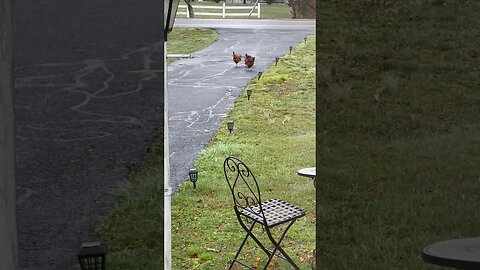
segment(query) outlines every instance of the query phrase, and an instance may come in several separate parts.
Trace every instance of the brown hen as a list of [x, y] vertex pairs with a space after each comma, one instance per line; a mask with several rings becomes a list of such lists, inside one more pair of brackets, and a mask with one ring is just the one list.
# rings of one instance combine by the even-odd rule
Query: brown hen
[[233, 54], [233, 60], [235, 63], [237, 67], [238, 65], [238, 64], [241, 60], [242, 56], [237, 54], [236, 55], [234, 51]]
[[247, 67], [247, 68], [251, 69], [253, 67], [255, 59], [255, 57], [253, 57], [250, 55], [246, 54], [245, 57], [245, 61], [244, 59], [245, 64]]

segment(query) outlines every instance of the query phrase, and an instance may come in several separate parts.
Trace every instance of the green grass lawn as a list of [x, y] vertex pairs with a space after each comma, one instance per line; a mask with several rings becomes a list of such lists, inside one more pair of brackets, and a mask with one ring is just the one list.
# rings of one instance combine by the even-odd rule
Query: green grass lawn
[[[213, 42], [218, 39], [218, 34], [214, 31], [210, 29], [188, 28], [173, 28], [172, 32], [169, 34], [167, 47], [168, 53], [183, 54], [187, 54], [195, 52], [200, 50], [208, 46]], [[168, 58], [168, 64], [174, 61], [177, 59], [172, 58]]]
[[318, 123], [317, 152], [319, 183], [317, 187], [319, 258], [317, 265], [321, 269], [440, 269], [423, 263], [420, 254], [421, 247], [430, 243], [453, 238], [478, 236], [480, 215], [480, 112], [480, 53], [478, 37], [480, 33], [480, 3], [476, 1], [410, 1], [389, 2], [384, 9], [356, 1], [317, 1], [319, 32], [317, 50], [318, 71], [317, 78], [317, 97]]
[[[115, 200], [112, 204], [110, 214], [103, 218], [96, 228], [101, 240], [108, 246], [107, 268], [121, 270], [156, 270], [163, 269], [163, 209], [164, 191], [163, 180], [164, 176], [163, 167], [163, 128], [157, 134], [142, 163], [132, 168], [127, 180], [121, 183], [115, 194]], [[218, 36], [213, 30], [175, 28], [169, 36], [169, 53], [191, 53], [206, 47], [216, 40]]]
[[[233, 257], [244, 235], [233, 210], [233, 200], [223, 173], [223, 162], [226, 157], [232, 155], [240, 158], [248, 165], [258, 179], [264, 201], [270, 198], [283, 199], [306, 210], [307, 216], [295, 222], [283, 243], [287, 251], [302, 269], [309, 269], [315, 242], [315, 190], [310, 179], [295, 175], [299, 168], [315, 166], [315, 39], [312, 35], [306, 44], [302, 43], [293, 53], [286, 56], [275, 66], [270, 67], [259, 80], [253, 80], [247, 87], [254, 89], [251, 99], [247, 101], [246, 90], [238, 99], [211, 142], [201, 154], [195, 165], [199, 172], [199, 178], [196, 193], [189, 181], [180, 186], [172, 201], [173, 263], [173, 269], [224, 269]], [[265, 257], [252, 241], [244, 250], [244, 261], [261, 265]], [[226, 120], [235, 120], [235, 132], [229, 135], [226, 126]], [[289, 269], [282, 260], [276, 258], [273, 269]]]
[[[288, 5], [275, 3], [269, 5], [265, 3], [261, 3], [260, 12], [261, 19], [291, 19], [292, 17], [291, 9]], [[217, 3], [213, 2], [193, 2], [191, 6], [194, 6], [194, 12], [222, 13], [222, 10], [210, 9], [195, 8], [195, 6], [222, 6], [222, 3]], [[249, 14], [251, 10], [227, 10], [227, 14], [230, 13], [244, 13]], [[215, 19], [222, 18], [222, 16], [215, 16], [195, 15], [194, 18], [211, 18]], [[227, 3], [226, 6], [253, 6], [253, 4], [249, 4], [245, 5], [236, 3]], [[243, 17], [237, 17], [227, 16], [226, 19], [247, 19], [247, 16]], [[184, 8], [179, 8], [178, 11], [184, 12], [187, 10]], [[186, 15], [177, 15], [178, 18], [186, 18]], [[252, 15], [250, 19], [257, 19], [257, 16]], [[185, 1], [181, 1], [179, 5], [185, 5]], [[257, 13], [256, 9], [253, 13]]]

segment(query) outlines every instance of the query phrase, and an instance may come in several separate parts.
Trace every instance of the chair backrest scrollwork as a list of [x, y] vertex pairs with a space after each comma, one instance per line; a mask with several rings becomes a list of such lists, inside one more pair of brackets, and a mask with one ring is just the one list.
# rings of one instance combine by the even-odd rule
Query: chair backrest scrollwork
[[[227, 157], [224, 162], [224, 171], [225, 177], [228, 183], [233, 197], [235, 210], [239, 211], [246, 210], [262, 217], [261, 201], [260, 190], [256, 178], [246, 164], [239, 159], [234, 157]], [[250, 206], [254, 205], [260, 206], [254, 209]]]

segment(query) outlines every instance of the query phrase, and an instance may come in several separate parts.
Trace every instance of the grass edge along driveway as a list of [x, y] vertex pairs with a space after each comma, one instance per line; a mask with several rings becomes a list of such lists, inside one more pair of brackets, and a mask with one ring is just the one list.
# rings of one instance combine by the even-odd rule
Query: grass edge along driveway
[[[109, 214], [101, 218], [96, 228], [101, 240], [108, 247], [107, 264], [107, 269], [118, 270], [154, 270], [163, 269], [163, 213], [164, 188], [162, 180], [164, 176], [163, 165], [163, 129], [158, 131], [141, 164], [133, 165], [129, 175], [114, 192], [114, 197]], [[214, 31], [209, 29], [181, 28], [174, 28], [169, 35], [168, 53], [175, 53], [184, 54], [196, 52], [208, 46], [218, 38], [218, 34]], [[170, 63], [176, 59], [169, 59]]]
[[[310, 36], [307, 43], [301, 43], [291, 54], [287, 54], [276, 66], [274, 65], [264, 72], [260, 80], [255, 79], [246, 87], [254, 90], [249, 101], [245, 90], [240, 96], [210, 143], [201, 154], [195, 165], [199, 172], [196, 193], [188, 180], [179, 187], [172, 200], [172, 223], [173, 269], [224, 269], [232, 258], [245, 234], [237, 222], [232, 206], [232, 197], [223, 174], [223, 160], [230, 155], [238, 157], [246, 163], [257, 177], [262, 193], [262, 200], [273, 198], [283, 199], [304, 209], [307, 213], [306, 217], [300, 218], [291, 228], [282, 245], [302, 269], [309, 269], [312, 258], [312, 251], [315, 247], [315, 190], [311, 180], [295, 175], [299, 168], [315, 166], [315, 36]], [[261, 266], [266, 256], [251, 241], [244, 249], [244, 261], [248, 261], [253, 266]], [[271, 269], [289, 269], [281, 259], [275, 258]], [[235, 130], [233, 134], [229, 134], [226, 128], [226, 120], [235, 120]]]

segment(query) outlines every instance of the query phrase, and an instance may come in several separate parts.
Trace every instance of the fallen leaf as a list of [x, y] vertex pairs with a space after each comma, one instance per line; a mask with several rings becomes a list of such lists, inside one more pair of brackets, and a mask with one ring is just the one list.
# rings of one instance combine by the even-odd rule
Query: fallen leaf
[[207, 251], [209, 251], [217, 253], [221, 252], [222, 251], [217, 249], [211, 248], [206, 248]]
[[254, 269], [258, 269], [259, 265], [260, 258], [258, 257], [257, 257], [254, 262], [253, 266], [251, 267]]

